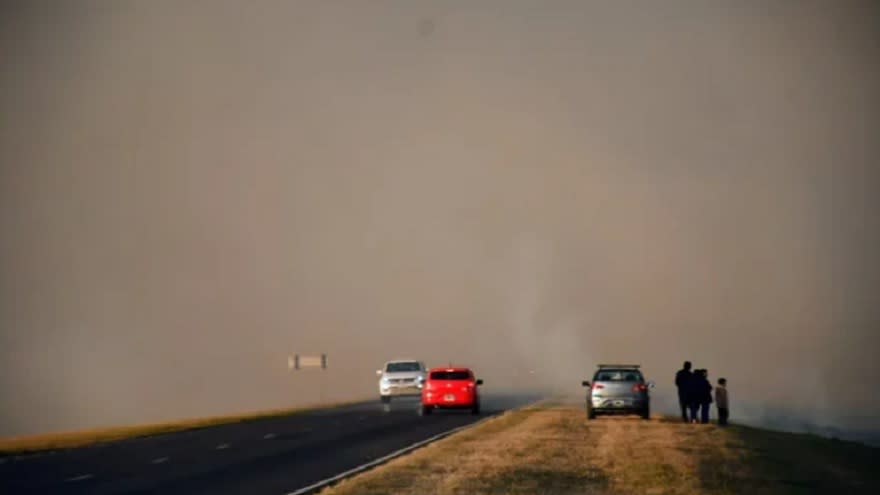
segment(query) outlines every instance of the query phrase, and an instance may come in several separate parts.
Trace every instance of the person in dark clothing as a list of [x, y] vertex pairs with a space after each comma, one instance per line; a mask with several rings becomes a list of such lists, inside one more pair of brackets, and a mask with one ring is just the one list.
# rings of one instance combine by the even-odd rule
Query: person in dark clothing
[[712, 387], [708, 379], [708, 373], [706, 369], [701, 369], [696, 380], [697, 384], [697, 394], [700, 411], [700, 421], [703, 425], [709, 423], [710, 406], [713, 401], [712, 398]]
[[687, 402], [690, 413], [690, 423], [697, 423], [699, 420], [699, 411], [701, 402], [701, 391], [703, 387], [701, 385], [701, 377], [702, 369], [695, 369], [692, 374], [688, 382], [686, 394]]
[[692, 363], [689, 361], [685, 361], [682, 369], [677, 372], [675, 376], [675, 384], [678, 390], [678, 395], [682, 418], [685, 423], [689, 422], [688, 412], [690, 401], [688, 394], [691, 385], [690, 383], [693, 377], [691, 371]]
[[718, 386], [715, 390], [715, 399], [718, 415], [718, 423], [720, 426], [724, 426], [728, 424], [729, 412], [729, 404], [725, 378], [720, 378], [718, 381]]

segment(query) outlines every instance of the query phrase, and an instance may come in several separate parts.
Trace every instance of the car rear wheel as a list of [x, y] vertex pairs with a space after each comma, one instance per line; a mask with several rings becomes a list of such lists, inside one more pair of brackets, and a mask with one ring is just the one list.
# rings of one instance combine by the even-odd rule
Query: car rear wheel
[[645, 408], [640, 415], [643, 420], [647, 420], [650, 419], [650, 408]]
[[431, 406], [424, 405], [419, 408], [419, 414], [420, 416], [424, 416], [431, 415], [433, 411], [433, 407]]
[[476, 402], [473, 406], [471, 412], [472, 415], [479, 415], [480, 413], [480, 406], [479, 402]]
[[585, 408], [586, 410], [586, 415], [588, 420], [592, 420], [596, 418], [596, 415], [594, 410], [590, 407], [589, 403], [587, 403]]

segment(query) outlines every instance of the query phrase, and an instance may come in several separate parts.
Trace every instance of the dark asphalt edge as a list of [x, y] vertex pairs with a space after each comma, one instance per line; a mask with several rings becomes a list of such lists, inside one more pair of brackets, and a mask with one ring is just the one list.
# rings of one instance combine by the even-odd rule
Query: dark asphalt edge
[[486, 417], [478, 421], [446, 431], [398, 450], [379, 458], [308, 486], [290, 492], [285, 495], [312, 495], [323, 489], [336, 484], [344, 480], [382, 465], [402, 456], [410, 453], [432, 443], [455, 434], [509, 414], [537, 405], [549, 399], [539, 399], [503, 412], [499, 414]]
[[[156, 438], [215, 428], [220, 428], [232, 425], [249, 423], [272, 419], [285, 418], [301, 414], [318, 413], [341, 408], [358, 407], [372, 404], [375, 400], [366, 398], [349, 401], [343, 401], [337, 404], [317, 404], [313, 406], [305, 406], [276, 414], [271, 412], [255, 412], [239, 418], [232, 418], [227, 421], [220, 421], [216, 423], [190, 426], [185, 426], [167, 431], [137, 433], [110, 439], [93, 441], [79, 445], [51, 447], [25, 448], [0, 448], [0, 464], [10, 460], [16, 461], [39, 456], [52, 455], [65, 452], [102, 447], [149, 438]], [[195, 417], [181, 420], [181, 422], [192, 421], [197, 421], [208, 418]], [[59, 432], [57, 434], [75, 434], [79, 431]], [[0, 438], [0, 443], [8, 439]], [[123, 425], [118, 428], [124, 428], [127, 426]], [[111, 426], [107, 429], [117, 427]]]

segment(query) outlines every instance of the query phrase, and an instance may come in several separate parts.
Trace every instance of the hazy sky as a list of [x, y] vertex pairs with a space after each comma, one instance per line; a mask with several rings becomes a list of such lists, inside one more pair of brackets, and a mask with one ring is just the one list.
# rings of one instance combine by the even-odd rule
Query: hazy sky
[[[330, 399], [377, 395], [374, 370], [386, 359], [405, 356], [474, 366], [489, 388], [540, 385], [575, 394], [599, 361], [641, 362], [660, 396], [672, 394], [672, 376], [685, 358], [729, 380], [733, 407], [786, 408], [803, 421], [880, 430], [876, 352], [880, 347], [880, 242], [875, 214], [880, 136], [880, 10], [875, 2], [741, 1], [140, 1], [2, 2], [0, 18], [0, 436], [276, 407]], [[287, 354], [328, 352], [332, 369], [324, 375], [287, 372]]]

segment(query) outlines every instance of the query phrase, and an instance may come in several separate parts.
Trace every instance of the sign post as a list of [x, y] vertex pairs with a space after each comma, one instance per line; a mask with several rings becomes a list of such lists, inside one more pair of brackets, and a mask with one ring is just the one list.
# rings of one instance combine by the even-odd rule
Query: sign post
[[327, 369], [327, 354], [315, 355], [303, 355], [295, 354], [288, 357], [288, 366], [289, 370], [299, 370], [307, 368], [316, 368]]
[[[289, 371], [299, 371], [307, 369], [318, 369], [325, 371], [327, 368], [328, 361], [326, 352], [319, 355], [306, 355], [294, 354], [288, 356], [288, 367]], [[319, 386], [319, 392], [320, 396], [319, 401], [323, 404], [325, 400], [324, 393], [326, 378], [326, 374], [322, 373]]]

